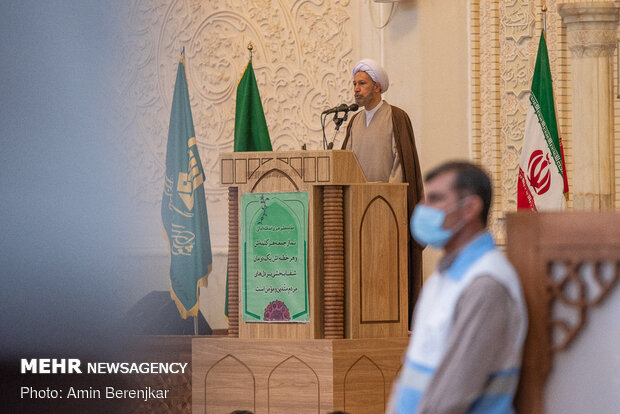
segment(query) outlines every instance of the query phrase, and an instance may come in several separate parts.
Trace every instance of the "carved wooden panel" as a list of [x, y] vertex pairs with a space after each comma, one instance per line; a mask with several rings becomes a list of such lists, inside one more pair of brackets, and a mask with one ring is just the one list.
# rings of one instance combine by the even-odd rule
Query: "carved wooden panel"
[[[252, 372], [242, 361], [231, 355], [227, 355], [218, 361], [207, 371], [203, 381], [204, 385], [205, 407], [204, 413], [215, 413], [228, 414], [230, 411], [230, 405], [229, 401], [234, 400], [236, 404], [237, 409], [245, 409], [250, 411], [254, 411], [256, 406], [256, 381]], [[220, 381], [224, 375], [229, 381]]]
[[[268, 412], [271, 413], [320, 413], [320, 406], [319, 379], [317, 373], [306, 363], [295, 356], [291, 356], [276, 366], [269, 375], [268, 384]], [[294, 394], [295, 398], [291, 398]]]
[[528, 308], [529, 326], [524, 351], [521, 382], [517, 398], [517, 403], [520, 413], [535, 414], [543, 412], [543, 390], [552, 365], [553, 353], [567, 348], [578, 336], [590, 317], [592, 307], [605, 305], [605, 298], [618, 284], [620, 268], [620, 215], [615, 213], [518, 213], [509, 216], [507, 252], [521, 279]]
[[[243, 165], [243, 168], [236, 168], [234, 176], [235, 185], [239, 185], [239, 204], [244, 194], [250, 193], [288, 192], [309, 191], [309, 210], [313, 212], [314, 198], [310, 184], [306, 183], [290, 163], [290, 156], [282, 156], [286, 152], [261, 152], [255, 154], [261, 161], [259, 166], [251, 167], [252, 163], [255, 158], [244, 153], [223, 154], [221, 160], [234, 159], [235, 164]], [[246, 323], [241, 316], [243, 312], [239, 312], [239, 338], [275, 338], [306, 339], [315, 337], [318, 327], [322, 325], [322, 321], [319, 316], [319, 308], [315, 302], [317, 293], [314, 289], [309, 289], [310, 310], [311, 314], [309, 323]], [[316, 276], [311, 272], [309, 266], [308, 281], [311, 286], [315, 283]], [[309, 214], [308, 223], [309, 229], [313, 228], [313, 214]], [[313, 232], [309, 231], [308, 237], [309, 247], [313, 242]], [[316, 258], [309, 256], [307, 262], [313, 262]], [[243, 306], [243, 300], [239, 299], [239, 306]], [[292, 152], [289, 154], [299, 154], [299, 152]]]
[[[233, 410], [247, 407], [248, 394], [241, 395], [249, 390], [246, 383], [237, 384], [237, 372], [245, 371], [254, 380], [255, 390], [248, 395], [252, 397], [252, 404], [250, 410], [256, 413], [283, 412], [327, 412], [331, 407], [332, 367], [330, 342], [321, 340], [311, 341], [295, 341], [232, 339], [206, 339], [200, 338], [193, 341], [193, 391], [194, 397], [193, 412], [204, 412], [205, 407], [204, 402], [212, 398], [205, 388], [205, 373], [211, 372], [213, 367], [225, 356], [233, 357], [243, 369], [229, 370], [219, 370], [216, 377], [220, 388], [228, 390], [227, 394], [221, 395], [221, 406], [226, 408], [228, 413]], [[295, 389], [297, 384], [304, 390]]]
[[367, 185], [347, 187], [345, 191], [345, 237], [346, 255], [346, 299], [345, 322], [347, 338], [373, 338], [406, 336], [408, 316], [407, 312], [407, 240], [408, 234], [400, 231], [407, 226], [407, 216], [404, 195], [405, 186], [386, 184]]
[[[361, 183], [366, 181], [352, 151], [333, 150], [329, 151], [298, 151], [235, 153], [222, 153], [220, 159], [222, 184], [237, 188], [239, 193], [232, 193], [229, 208], [229, 222], [230, 229], [229, 258], [234, 256], [235, 260], [229, 260], [229, 277], [234, 271], [238, 279], [239, 247], [239, 194], [254, 192], [286, 192], [309, 191], [308, 246], [308, 274], [311, 320], [306, 324], [269, 324], [247, 323], [239, 320], [239, 284], [229, 289], [229, 307], [236, 312], [230, 319], [229, 335], [234, 336], [260, 338], [275, 338], [302, 339], [327, 337], [332, 339], [344, 337], [344, 218], [343, 185], [322, 185], [336, 183]], [[394, 200], [404, 200], [402, 195]], [[230, 300], [235, 300], [237, 304], [231, 304]]]
[[620, 254], [603, 254], [599, 251], [593, 256], [600, 258], [596, 260], [582, 260], [566, 259], [554, 260], [548, 264], [548, 280], [551, 299], [552, 312], [551, 316], [552, 338], [552, 350], [555, 352], [567, 349], [577, 337], [586, 324], [591, 308], [600, 305], [615, 286], [620, 278], [620, 260], [616, 260]]
[[274, 168], [262, 174], [259, 179], [255, 180], [251, 192], [257, 192], [261, 193], [266, 192], [296, 192], [301, 190], [292, 177], [286, 172], [278, 168]]
[[360, 324], [379, 322], [397, 322], [399, 318], [399, 284], [400, 246], [398, 220], [393, 209], [383, 197], [379, 196], [370, 201], [365, 210], [361, 220], [360, 231], [359, 255], [360, 261]]
[[[334, 349], [336, 357], [334, 358], [335, 384], [335, 391], [334, 400], [344, 402], [341, 409], [351, 413], [385, 413], [392, 387], [391, 386], [402, 364], [402, 357], [409, 340], [407, 337], [384, 340], [375, 340], [371, 339], [350, 341], [334, 341]], [[381, 341], [382, 346], [378, 347], [372, 345], [376, 341]], [[397, 355], [396, 360], [391, 355]]]
[[385, 376], [380, 367], [367, 356], [363, 354], [350, 368], [345, 375], [344, 388], [344, 401], [345, 411], [354, 412], [352, 408], [364, 407], [363, 412], [369, 414], [375, 413], [379, 414], [383, 414], [387, 406], [386, 396], [389, 396], [389, 390], [386, 390], [386, 386]]
[[[279, 154], [290, 154], [290, 156], [274, 156], [262, 158], [235, 158], [225, 155], [220, 158], [220, 183], [226, 185], [246, 184], [249, 179], [260, 177], [264, 173], [267, 168], [272, 168], [282, 169], [288, 172], [294, 172], [292, 180], [302, 179], [304, 183], [330, 183], [335, 177], [332, 176], [332, 162], [341, 161], [340, 157], [333, 157], [333, 154], [327, 155], [323, 152], [284, 152]], [[355, 181], [362, 181], [363, 177], [358, 177]], [[344, 165], [341, 169], [347, 168]], [[286, 166], [280, 164], [286, 164]]]
[[408, 337], [396, 338], [353, 340], [269, 340], [218, 338], [195, 338], [192, 343], [192, 381], [193, 398], [192, 408], [194, 413], [230, 412], [235, 409], [247, 409], [257, 414], [278, 413], [324, 413], [336, 410], [346, 410], [352, 413], [384, 413], [392, 383], [400, 367], [403, 353], [408, 343]]

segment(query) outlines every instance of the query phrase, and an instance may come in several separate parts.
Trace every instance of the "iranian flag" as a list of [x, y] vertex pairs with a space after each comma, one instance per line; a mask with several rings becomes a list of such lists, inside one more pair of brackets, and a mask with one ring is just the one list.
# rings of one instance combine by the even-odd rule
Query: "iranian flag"
[[528, 109], [522, 150], [519, 162], [519, 172], [517, 197], [518, 209], [526, 209], [535, 211], [550, 210], [564, 210], [566, 205], [565, 193], [569, 193], [562, 144], [559, 136], [554, 105], [552, 82], [544, 30], [541, 35], [531, 89], [530, 98], [530, 105]]

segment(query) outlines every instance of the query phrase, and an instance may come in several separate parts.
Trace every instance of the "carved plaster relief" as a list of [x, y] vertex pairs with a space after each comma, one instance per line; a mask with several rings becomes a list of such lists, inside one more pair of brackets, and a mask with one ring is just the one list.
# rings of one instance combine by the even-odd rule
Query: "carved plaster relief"
[[202, 0], [134, 0], [131, 4], [125, 53], [126, 67], [123, 74], [125, 106], [123, 113], [125, 132], [134, 139], [123, 143], [123, 152], [138, 172], [131, 183], [136, 204], [156, 214], [161, 200], [167, 137], [172, 97], [181, 47], [185, 48], [186, 73], [197, 141], [206, 178], [205, 191], [209, 207], [212, 238], [220, 249], [225, 247], [227, 199], [226, 188], [219, 185], [219, 167], [216, 161], [219, 153], [233, 150], [236, 86], [248, 63], [248, 42], [254, 45], [253, 65], [274, 150], [295, 150], [305, 143], [309, 149], [320, 149], [322, 140], [319, 114], [333, 103], [346, 101], [350, 94], [350, 72], [353, 44], [350, 0], [250, 0], [246, 1]]
[[501, 134], [500, 143], [501, 163], [501, 198], [502, 212], [497, 219], [503, 221], [505, 213], [516, 209], [516, 196], [518, 168], [518, 160], [522, 141], [532, 76], [535, 58], [535, 52], [532, 56], [528, 47], [532, 42], [535, 30], [535, 16], [533, 12], [533, 5], [530, 1], [511, 0], [502, 2], [500, 9], [500, 75], [501, 79], [500, 92], [502, 96], [500, 112]]
[[[542, 14], [539, 3], [525, 0], [471, 0], [470, 9], [472, 92], [472, 153], [475, 161], [480, 162], [492, 175], [495, 197], [492, 209], [490, 226], [499, 243], [503, 243], [505, 236], [504, 218], [506, 213], [516, 210], [518, 164], [522, 143], [531, 84], [542, 22]], [[547, 0], [547, 42], [554, 85], [560, 130], [565, 143], [565, 154], [568, 159], [571, 153], [566, 144], [567, 134], [563, 132], [566, 121], [565, 103], [568, 95], [564, 92], [566, 80], [565, 59], [566, 48], [562, 40], [561, 23], [558, 19], [555, 0]]]
[[187, 77], [197, 139], [206, 176], [206, 195], [210, 202], [224, 201], [226, 197], [225, 189], [218, 186], [219, 172], [216, 161], [219, 152], [232, 151], [233, 145], [236, 86], [248, 62], [247, 44], [251, 41], [254, 46], [253, 64], [274, 149], [281, 150], [299, 149], [304, 142], [311, 148], [319, 148], [321, 141], [319, 115], [330, 103], [344, 101], [350, 92], [349, 88], [352, 46], [349, 0], [266, 0], [236, 1], [160, 0], [156, 1], [134, 1], [130, 21], [131, 32], [127, 46], [128, 73], [125, 94], [136, 101], [136, 109], [127, 114], [127, 127], [137, 139], [128, 145], [132, 158], [139, 164], [142, 175], [139, 180], [143, 191], [135, 193], [142, 203], [157, 204], [160, 198], [170, 107], [180, 50], [185, 47]]
[[600, 30], [592, 29], [573, 30], [569, 31], [567, 37], [569, 50], [574, 53], [576, 57], [584, 57], [613, 56], [616, 45], [617, 34], [614, 27]]
[[504, 29], [506, 38], [518, 43], [525, 39], [530, 38], [534, 35], [535, 19], [533, 10], [534, 6], [534, 3], [527, 0], [514, 0], [505, 2], [504, 7], [504, 12], [501, 18], [501, 23]]

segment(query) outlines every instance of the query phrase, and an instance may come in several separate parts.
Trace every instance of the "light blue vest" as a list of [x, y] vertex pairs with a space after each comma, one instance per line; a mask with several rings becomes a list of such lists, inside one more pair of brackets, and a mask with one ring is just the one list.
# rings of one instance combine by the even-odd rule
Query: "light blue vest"
[[[500, 251], [496, 249], [492, 236], [488, 233], [484, 233], [465, 247], [450, 267], [443, 273], [435, 272], [425, 283], [415, 311], [414, 320], [414, 332], [407, 351], [405, 363], [399, 377], [393, 407], [397, 413], [415, 413], [424, 394], [426, 388], [443, 358], [454, 318], [454, 312], [460, 296], [476, 277], [483, 275], [489, 275], [504, 285], [524, 315], [518, 334], [515, 338], [516, 349], [521, 349], [525, 338], [527, 326], [526, 308], [517, 274], [512, 266]], [[511, 413], [513, 397], [517, 387], [520, 369], [520, 355], [516, 355], [514, 360], [510, 364], [491, 374], [484, 391], [473, 403], [467, 413]]]

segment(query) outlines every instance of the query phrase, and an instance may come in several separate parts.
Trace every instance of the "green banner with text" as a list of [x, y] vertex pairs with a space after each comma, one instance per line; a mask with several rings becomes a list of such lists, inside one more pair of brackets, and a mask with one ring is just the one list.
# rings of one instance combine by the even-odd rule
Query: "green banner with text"
[[290, 193], [251, 193], [242, 195], [241, 234], [242, 249], [241, 266], [242, 271], [241, 280], [242, 308], [243, 320], [247, 322], [309, 322], [309, 306], [307, 273], [308, 209], [309, 200], [307, 192], [292, 192]]

